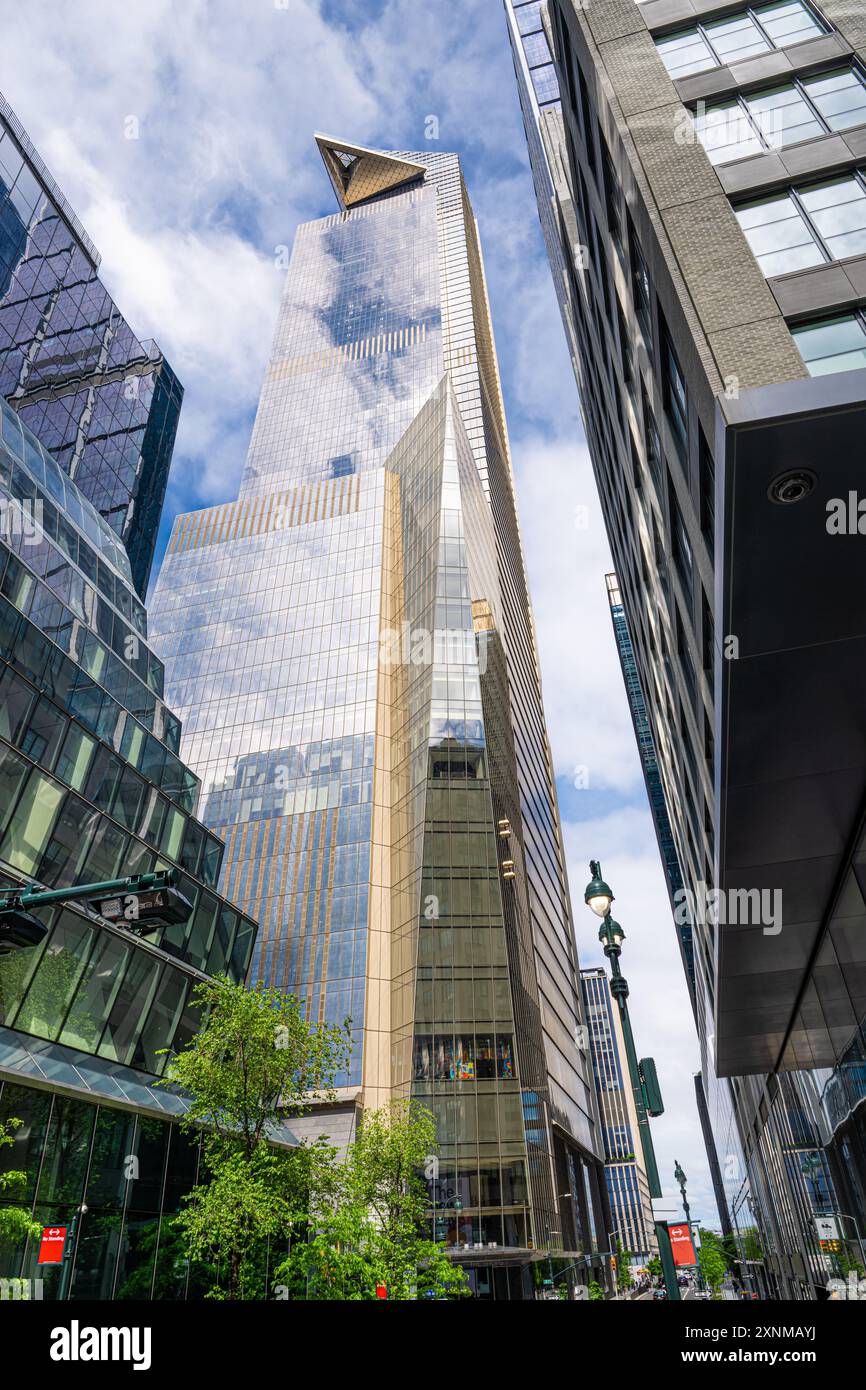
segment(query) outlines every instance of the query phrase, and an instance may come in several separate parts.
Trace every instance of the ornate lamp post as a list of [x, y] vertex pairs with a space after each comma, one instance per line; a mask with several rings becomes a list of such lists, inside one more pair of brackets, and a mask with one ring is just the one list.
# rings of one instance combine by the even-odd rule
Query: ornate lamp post
[[[620, 969], [619, 959], [625, 934], [622, 928], [609, 914], [614, 897], [612, 890], [602, 877], [600, 861], [593, 860], [589, 862], [592, 878], [585, 891], [585, 902], [602, 921], [598, 936], [611, 966], [611, 992], [618, 1005], [640, 1135], [651, 1198], [661, 1198], [662, 1192], [650, 1129], [645, 1083], [640, 1070], [632, 1032], [627, 1002], [629, 994], [628, 984]], [[681, 1296], [677, 1281], [667, 1224], [655, 1220], [654, 1225], [662, 1264], [667, 1295], [670, 1300], [679, 1300]]]

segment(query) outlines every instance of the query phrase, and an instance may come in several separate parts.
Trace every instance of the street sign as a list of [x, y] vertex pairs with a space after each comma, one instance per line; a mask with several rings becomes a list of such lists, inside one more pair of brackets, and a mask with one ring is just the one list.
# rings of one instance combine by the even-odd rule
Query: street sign
[[40, 1265], [61, 1264], [63, 1260], [63, 1253], [67, 1232], [67, 1226], [47, 1227], [43, 1228], [37, 1263]]
[[655, 1221], [664, 1221], [669, 1218], [677, 1215], [680, 1209], [679, 1203], [675, 1198], [669, 1197], [651, 1198], [652, 1212]]
[[820, 1242], [831, 1241], [837, 1241], [839, 1237], [838, 1223], [835, 1217], [814, 1217], [817, 1236]]
[[675, 1266], [693, 1266], [697, 1264], [697, 1259], [692, 1241], [691, 1233], [687, 1224], [683, 1223], [669, 1224], [668, 1229]]

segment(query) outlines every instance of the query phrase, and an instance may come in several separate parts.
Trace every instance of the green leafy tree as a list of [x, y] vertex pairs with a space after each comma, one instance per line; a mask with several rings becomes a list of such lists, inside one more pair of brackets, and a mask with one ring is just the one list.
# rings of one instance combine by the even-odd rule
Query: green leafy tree
[[646, 1266], [647, 1272], [652, 1279], [663, 1279], [663, 1266], [659, 1255], [653, 1255], [648, 1261]]
[[315, 1214], [308, 1240], [293, 1240], [291, 1253], [276, 1275], [293, 1298], [373, 1300], [381, 1287], [392, 1300], [458, 1298], [469, 1293], [464, 1272], [449, 1260], [442, 1245], [430, 1239], [428, 1193], [421, 1174], [436, 1149], [435, 1122], [430, 1112], [408, 1101], [397, 1101], [364, 1115], [354, 1142], [348, 1148], [335, 1186]]
[[840, 1278], [846, 1279], [850, 1273], [855, 1274], [859, 1282], [864, 1279], [864, 1271], [862, 1262], [847, 1249], [841, 1248], [835, 1256], [835, 1260]]
[[588, 1301], [603, 1301], [605, 1297], [604, 1288], [596, 1281], [591, 1281], [588, 1287]]
[[621, 1240], [617, 1237], [615, 1246], [616, 1268], [617, 1273], [616, 1280], [619, 1292], [626, 1292], [633, 1288], [635, 1282], [629, 1259], [629, 1253], [624, 1250]]
[[221, 976], [195, 987], [192, 1003], [201, 1010], [202, 1027], [182, 1052], [172, 1057], [162, 1084], [177, 1084], [191, 1099], [181, 1124], [186, 1131], [202, 1135], [203, 1181], [189, 1194], [174, 1224], [184, 1236], [186, 1255], [200, 1267], [214, 1266], [221, 1273], [206, 1296], [234, 1300], [266, 1297], [264, 1251], [269, 1242], [278, 1246], [306, 1225], [310, 1208], [325, 1199], [336, 1183], [335, 1151], [322, 1141], [289, 1149], [273, 1144], [279, 1122], [307, 1112], [312, 1098], [332, 1099], [335, 1078], [346, 1063], [349, 1051], [348, 1030], [308, 1023], [295, 996], [261, 985], [249, 990]]
[[[26, 1208], [6, 1204], [18, 1200], [26, 1189], [27, 1175], [22, 1171], [10, 1170], [0, 1173], [0, 1241], [16, 1244], [27, 1239], [39, 1239], [42, 1229], [41, 1224], [32, 1220], [30, 1212]], [[14, 1144], [14, 1133], [23, 1123], [19, 1118], [11, 1118], [4, 1122], [0, 1122], [0, 1149]]]
[[720, 1298], [720, 1290], [728, 1271], [725, 1248], [721, 1237], [714, 1232], [700, 1228], [700, 1238], [699, 1263], [702, 1276], [714, 1299]]

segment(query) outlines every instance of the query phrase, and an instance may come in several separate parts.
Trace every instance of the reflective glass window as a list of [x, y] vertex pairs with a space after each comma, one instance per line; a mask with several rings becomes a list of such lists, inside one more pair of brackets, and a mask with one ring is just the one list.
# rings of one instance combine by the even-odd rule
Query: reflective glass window
[[695, 131], [712, 164], [719, 165], [747, 157], [762, 151], [763, 145], [747, 114], [737, 100], [735, 99], [713, 104], [695, 116]]
[[39, 1178], [37, 1200], [46, 1204], [74, 1203], [78, 1206], [83, 1200], [92, 1136], [98, 1107], [57, 1094], [54, 1099], [43, 1163]]
[[60, 752], [56, 768], [57, 775], [75, 790], [81, 790], [85, 783], [91, 760], [97, 745], [95, 740], [74, 724], [70, 724]]
[[122, 976], [133, 949], [107, 932], [101, 932], [78, 987], [60, 1037], [61, 1042], [71, 1047], [79, 1047], [84, 1051], [95, 1052], [105, 1024], [120, 987]]
[[529, 3], [514, 6], [519, 31], [522, 35], [530, 33], [542, 28], [541, 13], [541, 6], [542, 0], [529, 0]]
[[149, 1007], [155, 991], [161, 967], [157, 959], [140, 950], [134, 952], [109, 1012], [102, 1040], [98, 1050], [99, 1055], [118, 1062], [125, 1063], [132, 1047], [140, 1019]]
[[772, 45], [749, 14], [733, 16], [704, 26], [705, 33], [720, 63], [729, 64], [768, 51]]
[[95, 932], [79, 915], [64, 909], [55, 924], [14, 1023], [18, 1030], [54, 1040], [60, 1029], [67, 1009], [85, 966]]
[[858, 69], [847, 68], [801, 80], [803, 87], [831, 130], [844, 130], [866, 122], [866, 83]]
[[819, 35], [825, 31], [803, 0], [783, 0], [782, 3], [753, 7], [716, 21], [701, 24], [655, 40], [657, 49], [670, 75], [676, 79], [718, 66], [736, 63], [775, 49], [781, 49]]
[[866, 368], [866, 329], [858, 316], [850, 314], [792, 328], [792, 334], [810, 374], [815, 376]]
[[69, 722], [49, 700], [40, 699], [32, 713], [25, 732], [20, 743], [23, 752], [46, 769], [51, 769]]
[[706, 40], [698, 29], [691, 29], [656, 40], [656, 47], [669, 74], [675, 79], [718, 66], [717, 61]]
[[822, 27], [807, 5], [798, 0], [784, 0], [784, 2], [756, 7], [754, 13], [759, 22], [777, 48], [782, 48], [818, 36], [824, 32]]
[[0, 671], [0, 737], [13, 744], [17, 744], [27, 721], [27, 716], [37, 697], [32, 688], [24, 682], [8, 667], [2, 667]]
[[815, 237], [790, 194], [781, 194], [760, 202], [736, 209], [737, 218], [764, 274], [769, 277], [786, 273], [822, 263], [825, 259]]
[[26, 875], [34, 877], [41, 857], [49, 838], [64, 796], [64, 790], [37, 770], [33, 770], [4, 835], [2, 856], [10, 866]]
[[800, 197], [827, 250], [834, 259], [863, 254], [866, 250], [866, 187], [852, 175], [800, 190]]
[[808, 139], [823, 133], [824, 127], [796, 86], [791, 83], [767, 91], [750, 95], [745, 98], [745, 103], [767, 146], [777, 148]]

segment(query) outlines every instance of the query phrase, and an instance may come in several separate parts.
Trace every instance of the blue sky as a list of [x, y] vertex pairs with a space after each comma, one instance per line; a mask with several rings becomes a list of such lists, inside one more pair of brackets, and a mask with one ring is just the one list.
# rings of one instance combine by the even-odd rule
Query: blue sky
[[[600, 963], [594, 920], [581, 903], [589, 857], [600, 857], [617, 896], [617, 914], [628, 934], [624, 956], [639, 1052], [656, 1056], [667, 1109], [653, 1129], [666, 1191], [677, 1158], [689, 1173], [692, 1213], [717, 1225], [692, 1091], [697, 1046], [609, 620], [604, 581], [611, 564], [579, 418], [577, 397], [538, 224], [501, 0], [210, 0], [149, 0], [148, 5], [86, 0], [62, 7], [50, 0], [1, 0], [0, 89], [12, 105], [103, 255], [103, 278], [139, 335], [157, 339], [186, 387], [161, 537], [163, 548], [175, 513], [235, 497], [281, 291], [278, 248], [291, 245], [296, 223], [334, 211], [334, 198], [312, 138], [314, 130], [381, 148], [455, 150], [460, 154], [482, 238], [513, 451], [582, 964]], [[439, 120], [439, 142], [424, 140], [429, 116]], [[589, 526], [575, 522], [585, 507]]]

